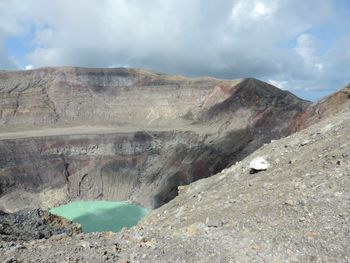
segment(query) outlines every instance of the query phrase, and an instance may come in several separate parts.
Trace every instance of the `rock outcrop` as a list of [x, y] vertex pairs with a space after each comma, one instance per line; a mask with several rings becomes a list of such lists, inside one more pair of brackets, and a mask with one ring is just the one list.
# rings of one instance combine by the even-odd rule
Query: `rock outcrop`
[[251, 153], [265, 143], [289, 134], [292, 121], [304, 111], [310, 103], [302, 100], [287, 92], [255, 79], [221, 80], [210, 78], [186, 78], [133, 69], [46, 68], [29, 71], [0, 73], [0, 209], [14, 211], [27, 207], [48, 208], [71, 199], [131, 200], [150, 208], [158, 207], [177, 196], [178, 187], [215, 174]]
[[49, 212], [39, 209], [27, 209], [12, 213], [6, 213], [0, 210], [0, 239], [8, 242], [21, 240], [25, 240], [29, 241], [35, 239], [39, 239], [48, 238], [54, 235], [65, 234], [69, 236], [78, 234], [82, 232], [80, 225], [72, 222], [63, 218], [49, 213]]

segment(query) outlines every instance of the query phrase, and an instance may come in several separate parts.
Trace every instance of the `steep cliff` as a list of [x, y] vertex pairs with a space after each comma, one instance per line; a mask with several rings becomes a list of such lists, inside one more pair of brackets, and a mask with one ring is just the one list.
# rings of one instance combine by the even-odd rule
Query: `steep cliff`
[[31, 71], [0, 72], [0, 209], [14, 211], [24, 207], [50, 207], [58, 203], [77, 198], [84, 199], [131, 200], [151, 208], [160, 206], [177, 195], [177, 187], [212, 175], [244, 157], [265, 143], [289, 134], [292, 121], [304, 111], [309, 103], [256, 79], [224, 80], [209, 78], [186, 78], [133, 69], [45, 68]]

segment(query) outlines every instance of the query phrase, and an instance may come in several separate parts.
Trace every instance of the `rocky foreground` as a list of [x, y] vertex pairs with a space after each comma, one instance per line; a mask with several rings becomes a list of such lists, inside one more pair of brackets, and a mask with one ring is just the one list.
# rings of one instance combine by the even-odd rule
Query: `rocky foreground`
[[24, 240], [28, 241], [30, 240], [48, 238], [54, 235], [65, 234], [71, 236], [82, 232], [81, 225], [70, 222], [70, 221], [40, 209], [26, 209], [13, 213], [6, 213], [0, 210], [0, 239], [4, 241], [17, 241]]
[[[117, 233], [79, 234], [71, 237], [65, 234], [57, 235], [47, 239], [11, 242], [0, 241], [0, 260], [7, 262], [191, 262], [350, 262], [350, 194], [348, 190], [350, 186], [350, 108], [348, 104], [344, 104], [337, 114], [288, 137], [265, 145], [238, 163], [209, 178], [197, 181], [187, 186], [180, 186], [178, 196], [163, 206], [155, 210], [134, 228]], [[264, 171], [251, 170], [251, 162], [257, 158], [263, 158], [270, 164]]]

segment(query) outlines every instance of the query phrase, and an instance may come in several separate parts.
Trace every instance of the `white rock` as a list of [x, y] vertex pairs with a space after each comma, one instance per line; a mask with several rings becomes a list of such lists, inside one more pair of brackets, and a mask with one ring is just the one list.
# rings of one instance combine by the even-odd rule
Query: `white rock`
[[310, 144], [310, 140], [306, 140], [304, 141], [299, 145], [304, 146], [305, 146], [309, 144]]
[[255, 157], [249, 164], [249, 168], [257, 171], [261, 171], [266, 170], [270, 167], [270, 163], [267, 161], [265, 157]]

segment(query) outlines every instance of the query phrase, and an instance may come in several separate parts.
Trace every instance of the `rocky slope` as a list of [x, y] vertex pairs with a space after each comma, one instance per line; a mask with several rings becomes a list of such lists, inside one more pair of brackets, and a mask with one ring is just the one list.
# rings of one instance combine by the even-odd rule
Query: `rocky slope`
[[324, 119], [334, 115], [344, 109], [349, 101], [350, 95], [350, 84], [345, 87], [339, 91], [332, 94], [308, 106], [306, 110], [303, 112], [292, 122], [291, 129], [295, 131], [303, 129]]
[[150, 208], [158, 207], [177, 196], [177, 187], [215, 174], [231, 164], [243, 158], [270, 140], [282, 137], [291, 133], [290, 127], [296, 117], [303, 113], [310, 103], [302, 100], [289, 93], [255, 79], [225, 80], [202, 78], [193, 79], [133, 69], [44, 68], [31, 71], [15, 72], [0, 72], [0, 210], [15, 211], [28, 207], [48, 208], [72, 199], [130, 200]]
[[[59, 235], [49, 239], [29, 242], [20, 242], [10, 248], [7, 242], [2, 242], [0, 258], [12, 262], [74, 262], [78, 261], [89, 262], [280, 262], [350, 262], [350, 196], [348, 190], [350, 186], [350, 143], [348, 139], [350, 132], [350, 104], [347, 100], [335, 115], [325, 119], [319, 123], [292, 135], [265, 145], [241, 161], [211, 177], [197, 181], [187, 186], [180, 186], [178, 196], [149, 215], [138, 226], [118, 233], [105, 233], [73, 236]], [[271, 164], [265, 171], [251, 172], [250, 163], [257, 158], [264, 158]]]
[[30, 210], [29, 208], [15, 213], [6, 213], [0, 210], [0, 239], [4, 241], [10, 242], [11, 245], [16, 243], [10, 241], [29, 240], [48, 238], [54, 235], [65, 234], [70, 236], [82, 233], [81, 226], [63, 218], [49, 213], [49, 212], [39, 209]]

